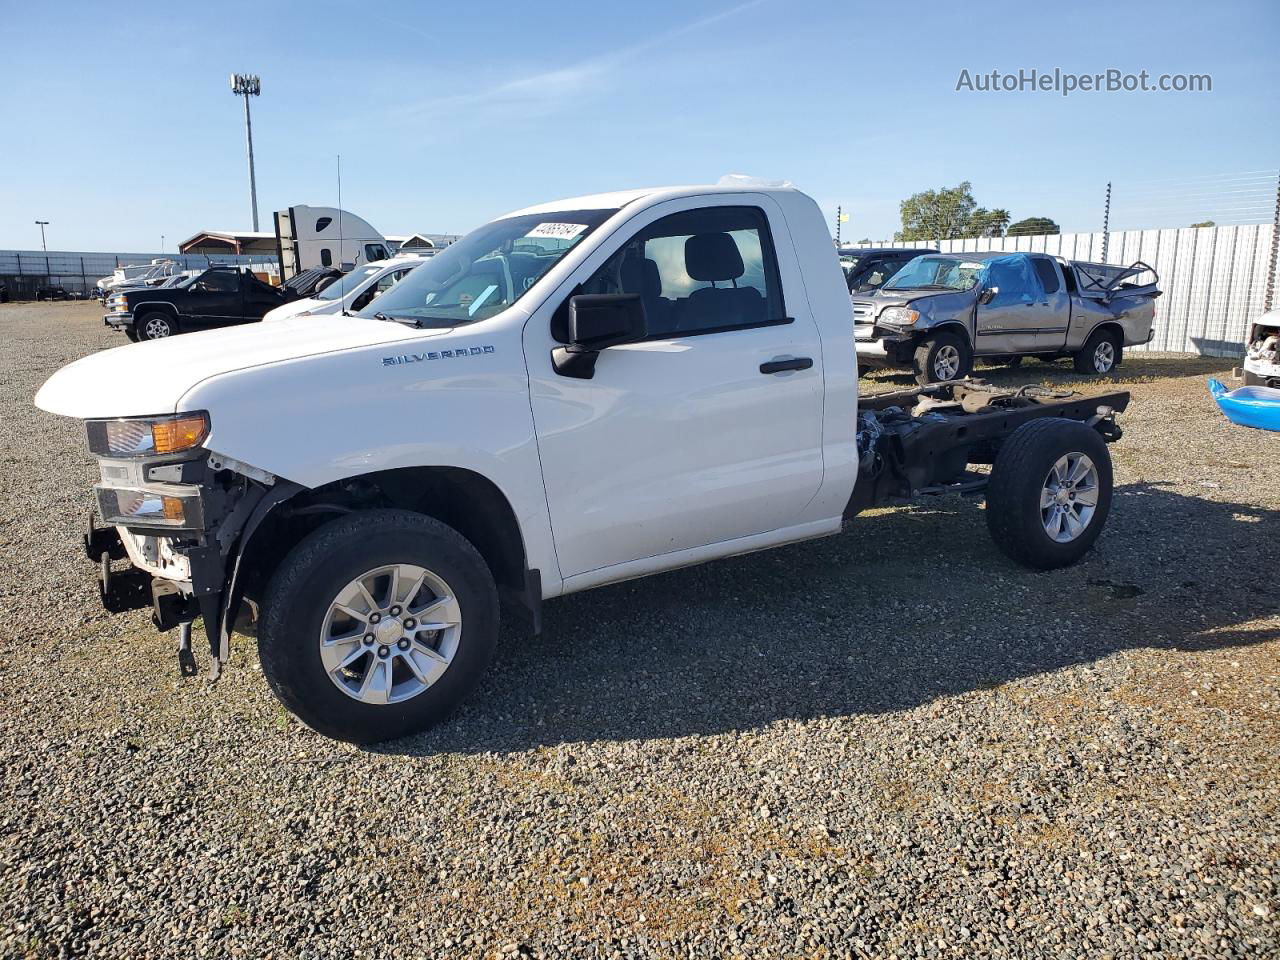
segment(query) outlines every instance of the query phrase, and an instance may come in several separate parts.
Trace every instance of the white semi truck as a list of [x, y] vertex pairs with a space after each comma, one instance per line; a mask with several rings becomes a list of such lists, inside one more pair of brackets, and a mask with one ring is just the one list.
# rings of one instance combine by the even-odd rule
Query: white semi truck
[[307, 269], [332, 268], [347, 272], [362, 264], [387, 259], [389, 253], [387, 241], [368, 221], [338, 208], [297, 205], [274, 213], [277, 248], [282, 280], [286, 281]]
[[866, 506], [950, 493], [986, 494], [988, 522], [1000, 550], [1034, 568], [1069, 565], [1090, 548], [1107, 519], [1113, 486], [1109, 452], [1128, 393], [1085, 396], [1030, 387], [1001, 391], [969, 380], [859, 398], [851, 300], [823, 216], [813, 200], [794, 189], [737, 182], [729, 185], [630, 190], [528, 207], [486, 224], [430, 259], [359, 314], [305, 317], [125, 346], [79, 359], [50, 377], [35, 400], [46, 411], [82, 419], [102, 476], [84, 540], [108, 608], [150, 607], [159, 629], [181, 628], [179, 666], [194, 673], [190, 621], [202, 616], [215, 675], [227, 660], [231, 627], [256, 631], [264, 674], [280, 701], [316, 731], [353, 742], [380, 741], [424, 729], [448, 714], [476, 685], [495, 647], [501, 596], [532, 633], [546, 600], [617, 581], [838, 532]]

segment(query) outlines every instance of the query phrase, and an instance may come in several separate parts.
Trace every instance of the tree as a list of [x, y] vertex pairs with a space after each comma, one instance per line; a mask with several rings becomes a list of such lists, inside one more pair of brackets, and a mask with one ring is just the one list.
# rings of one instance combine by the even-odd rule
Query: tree
[[990, 210], [979, 207], [970, 215], [967, 230], [967, 236], [990, 238], [1003, 236], [1008, 227], [1011, 218], [1008, 210], [1001, 208]]
[[1059, 225], [1051, 219], [1046, 217], [1030, 217], [1012, 224], [1008, 227], [1007, 236], [1057, 234], [1061, 232]]
[[1199, 222], [1189, 225], [1194, 228], [1211, 227], [1217, 226], [1214, 220], [1208, 220], [1207, 221]]
[[900, 204], [902, 229], [895, 233], [895, 240], [917, 240], [954, 239], [966, 236], [970, 219], [977, 206], [972, 194], [971, 185], [967, 180], [954, 187], [923, 191], [912, 195]]

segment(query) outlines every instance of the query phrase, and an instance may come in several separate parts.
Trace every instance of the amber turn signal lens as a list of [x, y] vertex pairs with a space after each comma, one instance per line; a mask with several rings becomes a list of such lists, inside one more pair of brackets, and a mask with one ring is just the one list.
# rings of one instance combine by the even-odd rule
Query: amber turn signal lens
[[175, 453], [195, 447], [204, 439], [207, 431], [207, 421], [205, 416], [198, 415], [181, 415], [174, 418], [153, 422], [151, 426], [155, 453], [160, 454]]

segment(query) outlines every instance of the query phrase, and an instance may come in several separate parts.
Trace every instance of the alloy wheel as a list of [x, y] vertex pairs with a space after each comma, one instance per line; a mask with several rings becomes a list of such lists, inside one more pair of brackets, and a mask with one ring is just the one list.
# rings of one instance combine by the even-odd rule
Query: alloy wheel
[[321, 661], [330, 680], [347, 695], [366, 704], [379, 705], [403, 702], [421, 694], [440, 679], [457, 653], [462, 625], [461, 608], [449, 584], [430, 570], [411, 564], [393, 564], [371, 570], [349, 582], [332, 601], [324, 619], [319, 638]]
[[938, 381], [948, 381], [954, 379], [959, 372], [961, 360], [959, 350], [949, 343], [945, 343], [936, 350], [933, 363], [934, 375]]
[[1092, 521], [1098, 503], [1099, 477], [1097, 469], [1091, 458], [1082, 453], [1069, 453], [1059, 458], [1049, 472], [1042, 487], [1040, 507], [1044, 528], [1049, 537], [1058, 543], [1069, 543], [1081, 535]]

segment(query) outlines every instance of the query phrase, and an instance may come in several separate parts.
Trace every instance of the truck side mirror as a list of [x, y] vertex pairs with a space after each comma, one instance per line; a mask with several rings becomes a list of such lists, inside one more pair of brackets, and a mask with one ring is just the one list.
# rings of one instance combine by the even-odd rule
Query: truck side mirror
[[999, 292], [999, 286], [992, 286], [983, 289], [978, 298], [978, 304], [983, 305], [990, 304]]
[[561, 375], [587, 380], [593, 377], [596, 360], [600, 351], [612, 346], [641, 341], [647, 336], [647, 320], [640, 294], [579, 294], [569, 298], [568, 345], [553, 349], [552, 358], [555, 371]]
[[313, 291], [312, 296], [316, 295], [335, 282], [336, 278], [332, 277], [324, 277], [316, 285]]

